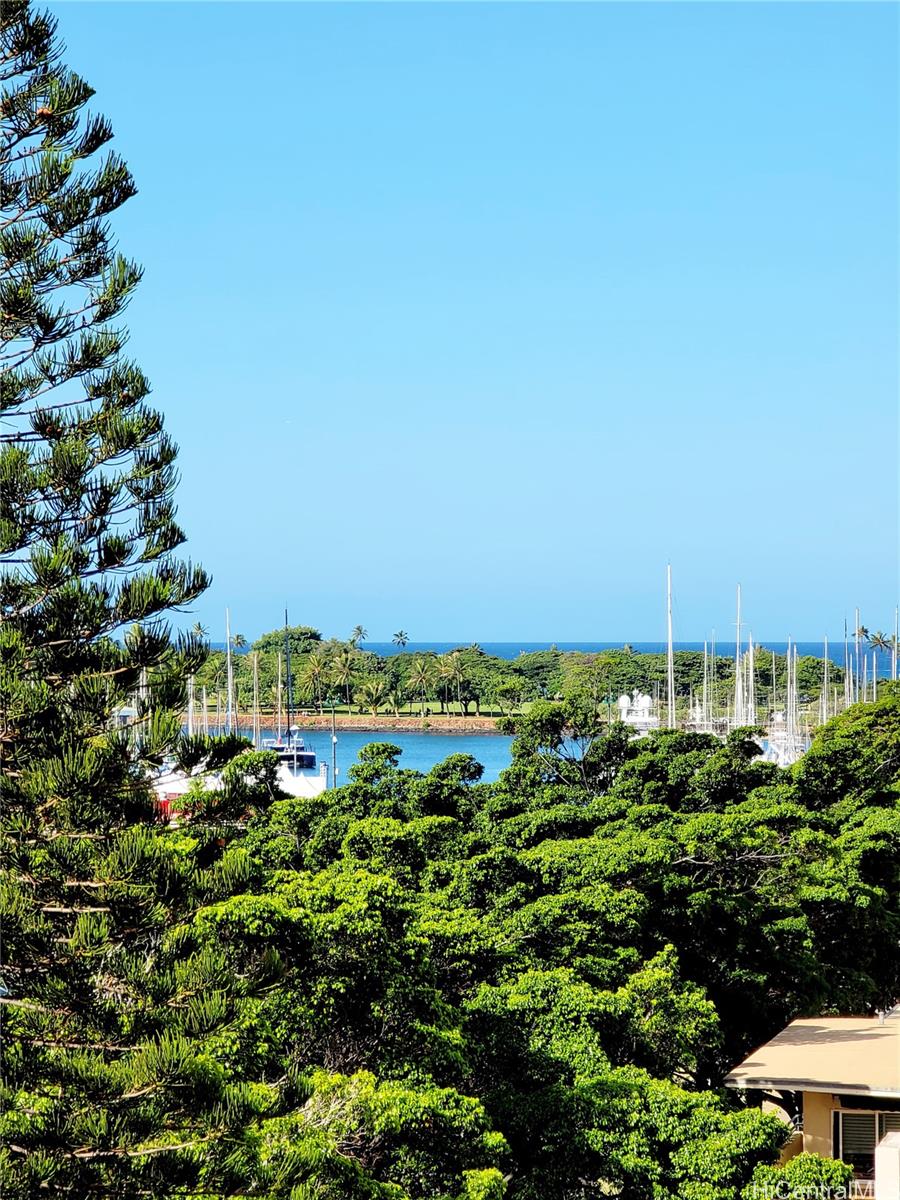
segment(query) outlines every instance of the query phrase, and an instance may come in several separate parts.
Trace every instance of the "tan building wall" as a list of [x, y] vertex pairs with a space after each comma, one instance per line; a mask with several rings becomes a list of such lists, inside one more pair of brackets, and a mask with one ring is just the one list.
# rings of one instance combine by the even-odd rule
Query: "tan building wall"
[[[803, 1135], [799, 1130], [795, 1130], [782, 1148], [779, 1157], [779, 1165], [783, 1165], [790, 1159], [803, 1151]], [[791, 1119], [786, 1109], [770, 1100], [766, 1099], [762, 1103], [761, 1107], [763, 1112], [777, 1117], [787, 1125], [791, 1126]]]
[[803, 1092], [803, 1147], [804, 1151], [826, 1157], [832, 1157], [832, 1110], [839, 1106], [835, 1096], [829, 1093]]
[[802, 1152], [804, 1148], [803, 1134], [799, 1130], [793, 1132], [788, 1141], [782, 1149], [778, 1160], [779, 1164], [783, 1166], [791, 1159]]

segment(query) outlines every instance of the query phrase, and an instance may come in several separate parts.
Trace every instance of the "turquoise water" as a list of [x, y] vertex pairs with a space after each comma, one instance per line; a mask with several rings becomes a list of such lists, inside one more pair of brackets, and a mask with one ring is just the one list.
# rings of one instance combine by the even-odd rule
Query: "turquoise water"
[[[338, 731], [337, 751], [338, 783], [347, 782], [347, 769], [358, 760], [358, 752], [365, 745], [375, 742], [388, 742], [401, 748], [400, 767], [426, 772], [452, 754], [469, 754], [484, 766], [483, 781], [489, 782], [495, 781], [503, 769], [509, 765], [512, 738], [493, 734], [445, 734], [426, 732], [390, 732]], [[329, 731], [303, 730], [301, 735], [306, 747], [315, 751], [319, 763], [325, 762], [331, 769], [331, 736]], [[316, 774], [308, 771], [303, 774]]]

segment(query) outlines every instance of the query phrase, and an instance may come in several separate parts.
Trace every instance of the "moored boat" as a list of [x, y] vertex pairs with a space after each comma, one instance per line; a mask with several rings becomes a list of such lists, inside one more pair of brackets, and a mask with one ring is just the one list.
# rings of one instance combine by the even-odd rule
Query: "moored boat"
[[315, 752], [306, 748], [302, 738], [294, 736], [292, 732], [285, 738], [270, 738], [262, 740], [261, 750], [277, 753], [279, 764], [304, 770], [315, 769], [317, 761]]

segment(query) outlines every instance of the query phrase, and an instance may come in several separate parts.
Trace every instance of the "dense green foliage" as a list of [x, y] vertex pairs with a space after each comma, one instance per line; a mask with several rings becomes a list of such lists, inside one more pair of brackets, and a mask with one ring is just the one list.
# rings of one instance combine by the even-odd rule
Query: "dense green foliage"
[[[0, 1088], [0, 1189], [7, 1200], [67, 1197], [305, 1200], [744, 1200], [758, 1183], [840, 1186], [846, 1173], [836, 1164], [773, 1165], [788, 1127], [720, 1087], [727, 1067], [798, 1012], [874, 1010], [899, 994], [900, 696], [895, 688], [831, 722], [791, 772], [758, 762], [751, 739], [665, 732], [638, 741], [605, 721], [594, 684], [571, 686], [554, 652], [501, 667], [534, 703], [516, 722], [513, 762], [497, 784], [482, 784], [477, 762], [457, 754], [424, 775], [403, 769], [394, 746], [370, 745], [343, 788], [314, 798], [287, 798], [277, 789], [275, 756], [178, 732], [187, 676], [203, 671], [200, 639], [171, 640], [162, 614], [191, 602], [206, 579], [171, 556], [181, 541], [173, 510], [174, 450], [146, 399], [147, 381], [121, 354], [124, 334], [111, 329], [137, 279], [137, 269], [115, 256], [105, 219], [134, 189], [120, 161], [88, 162], [110, 136], [105, 122], [82, 115], [90, 89], [60, 66], [51, 21], [10, 0], [2, 6], [3, 310], [5, 432], [0, 437], [0, 726], [3, 1073]], [[330, 646], [300, 628], [293, 655], [327, 662], [328, 687], [352, 695], [366, 631], [358, 627], [349, 644]], [[167, 754], [199, 775], [174, 824], [158, 821], [147, 777]], [[470, 648], [441, 677], [457, 704], [490, 663]], [[431, 671], [413, 658], [406, 685], [427, 705]], [[116, 727], [116, 710], [135, 697], [132, 727]]]
[[825, 1159], [806, 1153], [802, 1153], [790, 1159], [784, 1166], [759, 1166], [744, 1193], [745, 1200], [777, 1200], [795, 1198], [799, 1200], [842, 1200], [850, 1194], [850, 1187], [853, 1176], [852, 1168], [846, 1164]]
[[[136, 190], [125, 165], [114, 155], [96, 158], [112, 134], [105, 119], [84, 114], [91, 88], [60, 64], [53, 22], [17, 0], [5, 0], [0, 11], [0, 218], [2, 378], [0, 452], [0, 914], [3, 926], [3, 1068], [0, 1167], [3, 1195], [87, 1195], [98, 1185], [121, 1195], [117, 1181], [131, 1175], [125, 1141], [158, 1132], [176, 1117], [222, 1125], [211, 1089], [218, 1070], [199, 1034], [212, 1027], [206, 998], [192, 1001], [206, 1016], [182, 1010], [170, 997], [201, 991], [202, 969], [174, 959], [159, 943], [162, 932], [229, 873], [220, 863], [208, 876], [201, 856], [156, 835], [147, 771], [172, 751], [197, 767], [224, 763], [240, 748], [232, 742], [182, 741], [178, 711], [184, 702], [186, 677], [201, 667], [206, 648], [196, 636], [172, 639], [162, 615], [192, 602], [207, 585], [203, 571], [172, 556], [183, 540], [173, 504], [175, 448], [163, 430], [161, 415], [146, 404], [149, 382], [124, 355], [125, 332], [115, 324], [139, 279], [139, 269], [116, 253], [106, 219]], [[130, 729], [115, 727], [114, 714], [134, 699]], [[172, 1070], [193, 1083], [174, 1085]]]
[[[527, 1200], [613, 1195], [636, 1200], [739, 1200], [756, 1181], [804, 1184], [811, 1172], [837, 1187], [839, 1167], [801, 1166], [766, 1173], [788, 1131], [778, 1120], [720, 1090], [726, 1068], [797, 1013], [870, 1010], [896, 997], [900, 973], [897, 861], [900, 848], [900, 696], [893, 690], [876, 705], [859, 706], [831, 723], [790, 773], [755, 760], [748, 740], [666, 732], [635, 742], [567, 705], [541, 704], [522, 720], [512, 765], [496, 785], [481, 784], [478, 764], [457, 754], [425, 775], [402, 769], [396, 747], [372, 744], [342, 789], [311, 799], [277, 798], [268, 754], [235, 759], [219, 787], [197, 795], [180, 826], [125, 830], [93, 874], [142, 884], [157, 903], [155, 937], [117, 925], [118, 951], [91, 924], [78, 926], [55, 977], [68, 982], [75, 962], [87, 996], [115, 965], [119, 982], [94, 1036], [124, 1027], [134, 1042], [103, 1065], [82, 1050], [68, 1069], [71, 1088], [94, 1101], [66, 1126], [68, 1163], [34, 1152], [7, 1194], [31, 1197], [53, 1164], [57, 1193], [364, 1198], [506, 1197]], [[51, 1121], [58, 1140], [59, 1101], [40, 1087], [22, 1090], [6, 1127], [22, 1150], [44, 1146]], [[121, 882], [103, 893], [112, 913], [137, 911]]]

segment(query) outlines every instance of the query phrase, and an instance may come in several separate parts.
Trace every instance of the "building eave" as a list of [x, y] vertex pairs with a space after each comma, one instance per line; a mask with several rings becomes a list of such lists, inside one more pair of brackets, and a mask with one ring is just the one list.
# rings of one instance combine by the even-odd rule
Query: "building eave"
[[900, 1099], [900, 1089], [874, 1089], [857, 1084], [851, 1084], [840, 1081], [828, 1081], [797, 1078], [789, 1079], [736, 1078], [729, 1076], [724, 1081], [726, 1087], [737, 1090], [760, 1090], [772, 1092], [812, 1092], [861, 1096], [876, 1099]]

